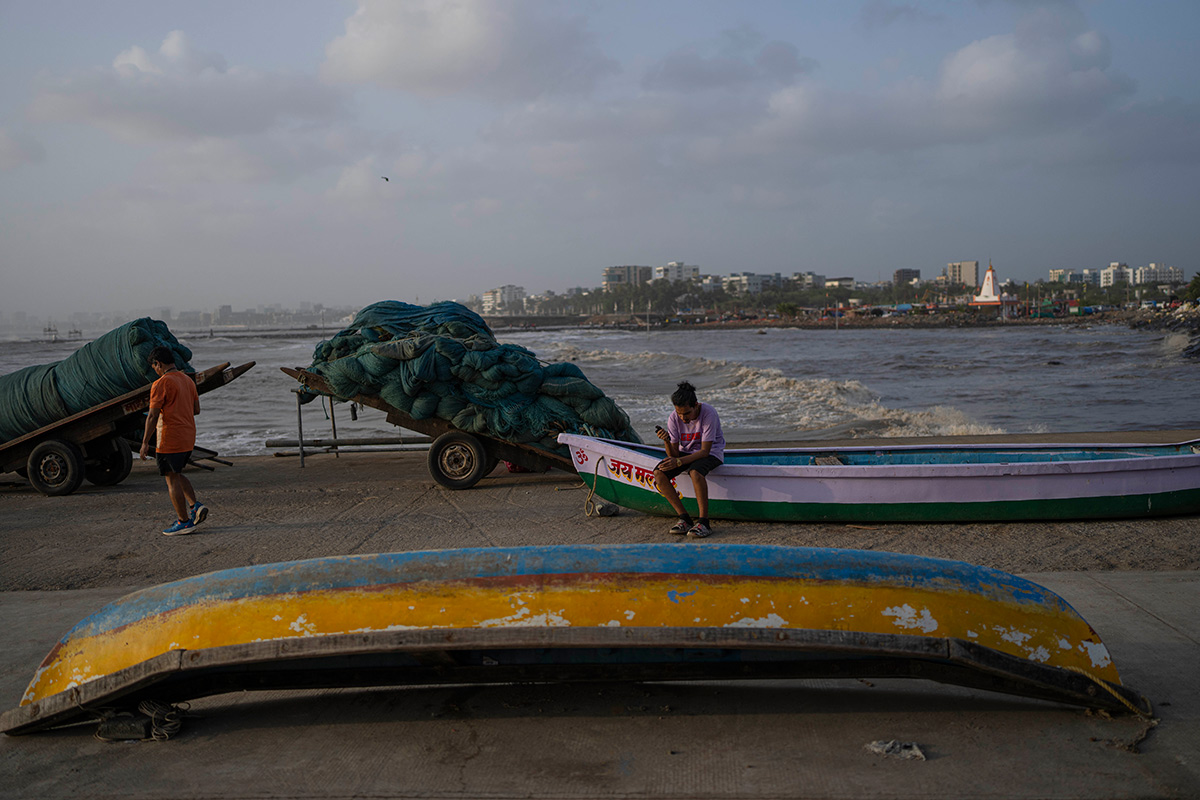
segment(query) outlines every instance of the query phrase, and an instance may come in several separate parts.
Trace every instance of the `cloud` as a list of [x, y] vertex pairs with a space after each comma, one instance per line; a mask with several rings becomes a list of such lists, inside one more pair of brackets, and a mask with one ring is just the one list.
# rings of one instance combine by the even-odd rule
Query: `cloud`
[[841, 154], [865, 151], [902, 153], [950, 145], [993, 142], [1008, 138], [1028, 140], [1063, 130], [1077, 130], [1118, 111], [1118, 106], [1135, 91], [1131, 79], [1112, 71], [1109, 42], [1100, 32], [1082, 28], [1083, 19], [1068, 9], [1038, 9], [1024, 17], [1013, 33], [997, 35], [969, 43], [946, 57], [934, 82], [910, 78], [868, 95], [833, 91], [810, 81], [779, 89], [770, 97], [768, 114], [743, 138], [742, 145], [754, 149], [771, 149], [787, 145], [803, 153]]
[[885, 0], [873, 0], [863, 6], [858, 20], [862, 26], [870, 30], [886, 28], [902, 23], [908, 24], [934, 22], [943, 19], [940, 15], [932, 14], [922, 9], [917, 4], [888, 2]]
[[810, 72], [817, 66], [814, 60], [800, 57], [795, 46], [784, 42], [774, 41], [763, 46], [750, 56], [726, 55], [705, 56], [694, 51], [682, 50], [672, 54], [648, 69], [641, 84], [646, 90], [688, 93], [716, 90], [738, 90], [757, 83], [790, 84], [800, 75]]
[[45, 148], [38, 142], [29, 136], [11, 133], [4, 128], [0, 128], [0, 170], [11, 169], [26, 164], [39, 162], [45, 160]]
[[1040, 10], [1024, 21], [1015, 33], [993, 36], [967, 45], [944, 60], [935, 99], [947, 119], [953, 118], [955, 127], [962, 129], [990, 129], [1053, 128], [1091, 119], [1134, 91], [1133, 81], [1122, 75], [1110, 72], [1110, 47], [1107, 38], [1095, 30], [1073, 30], [1063, 16]]
[[169, 143], [158, 150], [147, 164], [153, 171], [153, 180], [164, 180], [189, 185], [200, 183], [249, 183], [288, 182], [313, 171], [340, 163], [341, 148], [328, 140], [330, 136], [290, 131], [286, 133], [272, 133], [261, 136], [232, 138], [208, 137]]
[[112, 64], [114, 70], [127, 77], [136, 77], [139, 73], [160, 75], [171, 74], [197, 74], [210, 70], [217, 73], [224, 73], [227, 69], [225, 59], [218, 54], [199, 51], [193, 48], [183, 31], [176, 30], [169, 33], [160, 47], [157, 60], [137, 45], [117, 55]]
[[782, 41], [769, 41], [758, 31], [747, 25], [724, 31], [712, 41], [680, 48], [648, 68], [641, 81], [642, 88], [653, 92], [690, 94], [715, 91], [760, 91], [792, 84], [798, 77], [813, 72], [818, 66], [815, 60], [801, 56], [795, 45]]
[[504, 101], [533, 99], [544, 96], [590, 92], [601, 78], [616, 71], [616, 64], [599, 50], [581, 19], [557, 17], [547, 5], [526, 0], [409, 0], [400, 4], [383, 0], [360, 0], [358, 10], [346, 21], [345, 33], [328, 44], [320, 75], [329, 82], [372, 84], [432, 98], [463, 94]]
[[343, 98], [338, 90], [318, 83], [312, 76], [267, 72], [239, 66], [227, 67], [223, 57], [194, 49], [180, 30], [169, 33], [155, 55], [135, 46], [119, 54], [110, 66], [41, 79], [29, 113], [34, 120], [46, 122], [86, 122], [102, 128], [122, 140], [141, 143], [261, 134], [296, 121], [328, 121], [340, 111]]
[[[802, 208], [829, 196], [835, 186], [903, 184], [960, 182], [985, 163], [1006, 173], [1022, 166], [1044, 173], [1083, 168], [1084, 160], [1140, 158], [1138, 140], [1146, 134], [1128, 119], [1131, 82], [1113, 70], [1107, 38], [1065, 7], [1053, 13], [1034, 8], [1008, 33], [963, 43], [945, 56], [938, 72], [854, 91], [828, 84], [796, 47], [741, 28], [667, 53], [643, 73], [639, 92], [589, 97], [545, 97], [508, 106], [471, 141], [443, 147], [432, 141], [418, 156], [409, 143], [393, 143], [345, 169], [334, 193], [338, 199], [361, 198], [371, 203], [424, 205], [444, 211], [479, 198], [505, 198], [497, 212], [515, 222], [521, 215], [629, 217], [637, 207], [661, 215], [664, 208], [704, 202], [760, 209]], [[1181, 111], [1164, 107], [1161, 124], [1172, 130], [1181, 158], [1193, 123], [1170, 125]], [[908, 205], [861, 209], [880, 225], [894, 224], [912, 211]], [[401, 159], [416, 167], [401, 171]]]

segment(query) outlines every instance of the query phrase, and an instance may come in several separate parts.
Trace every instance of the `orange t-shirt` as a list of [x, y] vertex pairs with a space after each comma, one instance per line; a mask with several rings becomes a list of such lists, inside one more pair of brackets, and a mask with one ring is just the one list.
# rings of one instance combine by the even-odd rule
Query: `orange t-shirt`
[[150, 409], [160, 409], [157, 430], [156, 453], [178, 453], [189, 452], [194, 449], [196, 430], [194, 410], [198, 401], [198, 392], [193, 378], [179, 371], [172, 371], [162, 376], [152, 384], [150, 399]]

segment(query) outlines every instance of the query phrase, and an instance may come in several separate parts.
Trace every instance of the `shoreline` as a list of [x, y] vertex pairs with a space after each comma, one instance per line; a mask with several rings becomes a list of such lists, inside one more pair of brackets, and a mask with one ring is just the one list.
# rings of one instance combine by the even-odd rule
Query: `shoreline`
[[[483, 317], [489, 328], [496, 334], [529, 331], [584, 329], [671, 330], [716, 330], [774, 328], [793, 328], [810, 330], [869, 329], [1003, 328], [1010, 327], [1078, 325], [1123, 325], [1139, 330], [1155, 331], [1164, 330], [1200, 336], [1200, 307], [1173, 310], [1118, 309], [1083, 315], [1031, 318], [1002, 318], [987, 312], [973, 312], [956, 309], [944, 310], [931, 314], [908, 314], [897, 316], [881, 316], [854, 313], [838, 318], [793, 317], [789, 318], [759, 316], [740, 318], [689, 321], [656, 315], [648, 323], [644, 315], [622, 313], [589, 316], [537, 316]], [[284, 326], [187, 328], [171, 329], [175, 336], [190, 339], [231, 339], [317, 337], [324, 341], [342, 329], [328, 326], [319, 329], [315, 326], [290, 327]], [[27, 336], [0, 338], [0, 344], [85, 344], [106, 332], [75, 338], [44, 339], [29, 331]]]
[[[581, 482], [574, 473], [512, 474], [500, 468], [470, 490], [454, 492], [432, 482], [423, 452], [314, 457], [305, 468], [267, 456], [238, 458], [210, 473], [188, 470], [200, 497], [212, 511], [193, 535], [166, 537], [157, 532], [171, 512], [162, 480], [151, 462], [137, 462], [126, 482], [51, 499], [0, 479], [5, 548], [0, 560], [0, 618], [8, 631], [3, 640], [5, 710], [15, 707], [37, 666], [64, 632], [109, 602], [138, 589], [225, 569], [339, 555], [460, 548], [661, 543], [685, 548], [734, 543], [889, 551], [975, 563], [1023, 576], [1062, 596], [1101, 636], [1126, 685], [1149, 698], [1162, 722], [1139, 752], [1122, 752], [1145, 740], [1152, 724], [1132, 715], [1093, 714], [1036, 700], [906, 677], [854, 678], [427, 685], [226, 692], [193, 699], [178, 740], [119, 745], [93, 740], [94, 727], [83, 725], [0, 740], [11, 777], [10, 793], [51, 798], [92, 796], [100, 785], [110, 797], [495, 797], [661, 797], [664, 785], [696, 797], [926, 797], [932, 784], [951, 796], [969, 796], [983, 784], [1007, 786], [995, 796], [1129, 798], [1191, 796], [1200, 782], [1192, 757], [1198, 694], [1189, 672], [1200, 653], [1193, 610], [1200, 595], [1200, 516], [1042, 523], [783, 524], [715, 521], [713, 538], [685, 543], [665, 532], [671, 520], [622, 510], [616, 517], [586, 517]], [[864, 743], [890, 738], [920, 743], [930, 762], [889, 763], [864, 753]]]
[[[799, 328], [818, 330], [844, 328], [993, 328], [1072, 325], [1124, 325], [1141, 330], [1169, 330], [1183, 332], [1200, 333], [1200, 309], [1168, 311], [1137, 309], [1123, 309], [1084, 315], [1032, 318], [1007, 318], [952, 310], [929, 314], [911, 314], [899, 316], [849, 315], [838, 318], [758, 318], [657, 323], [650, 327], [657, 329]], [[630, 327], [646, 328], [646, 321], [627, 315], [609, 315], [603, 319], [612, 324], [618, 321]]]

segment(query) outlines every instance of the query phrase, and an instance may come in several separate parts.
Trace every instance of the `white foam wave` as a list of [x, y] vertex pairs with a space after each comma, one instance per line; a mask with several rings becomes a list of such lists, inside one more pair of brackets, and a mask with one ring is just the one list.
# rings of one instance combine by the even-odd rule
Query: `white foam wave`
[[[555, 358], [574, 362], [597, 376], [613, 368], [623, 373], [623, 379], [614, 382], [624, 390], [612, 393], [640, 430], [649, 428], [663, 415], [676, 379], [693, 382], [702, 400], [718, 408], [728, 438], [825, 438], [867, 436], [895, 437], [904, 436], [971, 435], [1002, 433], [1002, 429], [976, 422], [960, 409], [942, 405], [920, 410], [892, 409], [881, 402], [878, 394], [860, 381], [791, 377], [778, 369], [752, 366], [733, 361], [688, 357], [656, 352], [623, 353], [607, 349], [591, 350], [568, 346], [556, 349]], [[646, 394], [648, 382], [661, 387], [661, 398]]]

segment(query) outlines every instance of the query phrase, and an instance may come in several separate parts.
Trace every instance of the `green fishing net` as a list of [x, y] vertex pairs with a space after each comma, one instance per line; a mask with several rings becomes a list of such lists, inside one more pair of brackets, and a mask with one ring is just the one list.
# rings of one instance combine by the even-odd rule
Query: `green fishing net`
[[425, 307], [386, 300], [362, 309], [347, 328], [317, 346], [309, 370], [326, 378], [337, 400], [348, 401], [360, 394], [376, 396], [417, 420], [437, 417], [466, 432], [484, 435], [565, 455], [555, 437], [562, 431], [640, 443], [627, 415], [572, 363], [544, 363], [523, 346], [498, 343], [482, 317], [457, 303], [443, 302]]
[[0, 441], [10, 440], [152, 383], [157, 377], [148, 364], [149, 352], [160, 344], [174, 351], [177, 368], [190, 371], [191, 351], [177, 341], [164, 322], [143, 317], [125, 324], [86, 344], [66, 359], [52, 364], [33, 366], [0, 377]]

